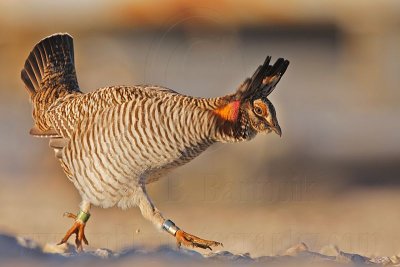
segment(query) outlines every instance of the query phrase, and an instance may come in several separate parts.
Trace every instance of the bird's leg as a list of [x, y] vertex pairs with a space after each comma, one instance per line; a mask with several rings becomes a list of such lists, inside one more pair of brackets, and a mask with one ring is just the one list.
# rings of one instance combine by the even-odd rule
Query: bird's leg
[[219, 246], [219, 245], [223, 246], [222, 243], [203, 239], [185, 232], [178, 227], [170, 220], [165, 220], [159, 211], [153, 204], [147, 194], [145, 188], [142, 188], [137, 194], [139, 200], [138, 205], [140, 209], [143, 216], [147, 219], [151, 221], [158, 227], [166, 231], [175, 237], [178, 248], [182, 245], [189, 247], [196, 247], [206, 249], [211, 249], [211, 247]]
[[223, 246], [223, 244], [219, 242], [215, 241], [207, 240], [203, 239], [191, 234], [185, 232], [178, 227], [170, 220], [165, 220], [162, 226], [163, 229], [172, 235], [175, 236], [178, 248], [182, 245], [189, 247], [196, 247], [204, 249], [208, 249], [212, 250], [212, 248], [210, 247]]
[[85, 236], [84, 230], [87, 222], [89, 220], [90, 216], [89, 209], [90, 211], [90, 203], [85, 201], [84, 200], [81, 204], [81, 208], [78, 214], [77, 215], [67, 212], [64, 213], [64, 216], [74, 219], [75, 221], [71, 228], [68, 230], [64, 237], [58, 244], [59, 245], [66, 243], [72, 234], [75, 234], [76, 236], [75, 240], [76, 248], [78, 252], [82, 252], [83, 250], [82, 242], [84, 242], [88, 246], [88, 242]]

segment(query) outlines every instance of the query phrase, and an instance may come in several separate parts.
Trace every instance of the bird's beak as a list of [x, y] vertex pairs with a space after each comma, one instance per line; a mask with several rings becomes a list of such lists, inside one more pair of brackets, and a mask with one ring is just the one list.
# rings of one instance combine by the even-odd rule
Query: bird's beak
[[281, 129], [279, 125], [274, 125], [276, 126], [270, 128], [275, 132], [275, 133], [281, 137], [282, 133]]
[[277, 120], [276, 117], [270, 116], [267, 119], [267, 121], [269, 128], [270, 131], [274, 131], [275, 133], [281, 137], [282, 133], [281, 129]]

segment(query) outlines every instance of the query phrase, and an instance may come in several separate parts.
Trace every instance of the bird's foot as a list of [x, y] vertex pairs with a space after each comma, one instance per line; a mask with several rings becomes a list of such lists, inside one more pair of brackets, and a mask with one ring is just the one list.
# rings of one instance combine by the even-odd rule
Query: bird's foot
[[223, 246], [223, 244], [219, 242], [215, 241], [206, 240], [190, 234], [185, 232], [182, 230], [178, 230], [175, 235], [177, 243], [178, 249], [182, 245], [189, 247], [196, 247], [204, 249], [208, 249], [212, 250], [212, 248], [210, 247]]
[[78, 252], [82, 252], [83, 251], [83, 247], [82, 243], [84, 243], [88, 246], [88, 242], [85, 236], [84, 230], [87, 222], [91, 214], [80, 211], [77, 215], [67, 212], [64, 213], [64, 216], [67, 217], [74, 219], [75, 221], [71, 228], [69, 229], [64, 237], [58, 244], [59, 245], [66, 243], [72, 234], [75, 234], [76, 236], [75, 240], [76, 248]]

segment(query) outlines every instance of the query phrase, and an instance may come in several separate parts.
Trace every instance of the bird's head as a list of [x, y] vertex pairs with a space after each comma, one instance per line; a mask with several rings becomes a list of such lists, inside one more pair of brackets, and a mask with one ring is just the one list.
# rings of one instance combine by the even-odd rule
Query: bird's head
[[259, 66], [251, 78], [247, 78], [238, 89], [236, 93], [230, 96], [228, 103], [219, 110], [219, 114], [229, 122], [232, 127], [225, 125], [226, 132], [232, 135], [237, 140], [250, 139], [259, 133], [269, 133], [273, 131], [281, 137], [282, 132], [278, 122], [274, 106], [268, 98], [271, 93], [285, 72], [290, 62], [280, 57], [272, 66], [270, 63], [271, 57], [267, 57], [263, 65]]
[[282, 135], [281, 129], [279, 125], [274, 107], [272, 103], [265, 97], [261, 97], [246, 101], [243, 105], [241, 109], [243, 123], [247, 124], [244, 128], [248, 128], [255, 133], [269, 133], [273, 131], [280, 136]]

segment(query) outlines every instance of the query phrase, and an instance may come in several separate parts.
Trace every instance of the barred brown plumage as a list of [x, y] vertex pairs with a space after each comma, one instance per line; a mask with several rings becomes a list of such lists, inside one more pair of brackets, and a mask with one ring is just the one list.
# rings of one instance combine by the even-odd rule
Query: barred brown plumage
[[33, 106], [33, 117], [35, 124], [31, 131], [32, 135], [51, 138], [50, 143], [66, 175], [78, 190], [82, 198], [81, 211], [77, 217], [68, 213], [68, 217], [73, 217], [77, 220], [60, 243], [66, 242], [71, 234], [77, 233], [76, 246], [82, 250], [82, 242], [87, 242], [84, 233], [85, 224], [89, 217], [89, 210], [91, 205], [107, 208], [117, 205], [122, 208], [138, 206], [144, 217], [153, 222], [156, 226], [165, 228], [177, 238], [178, 244], [208, 248], [222, 243], [204, 240], [179, 230], [171, 221], [165, 219], [152, 203], [146, 191], [146, 184], [156, 181], [167, 172], [190, 161], [216, 142], [236, 142], [253, 138], [257, 133], [276, 131], [280, 136], [281, 132], [273, 105], [267, 98], [286, 70], [290, 62], [279, 58], [274, 65], [269, 65], [270, 57], [258, 68], [253, 77], [246, 80], [234, 94], [215, 98], [200, 98], [183, 95], [169, 89], [153, 85], [119, 86], [106, 87], [84, 94], [79, 89], [75, 73], [72, 36], [65, 34], [55, 34], [44, 39], [37, 44], [29, 56], [22, 71], [21, 76], [30, 95]]

